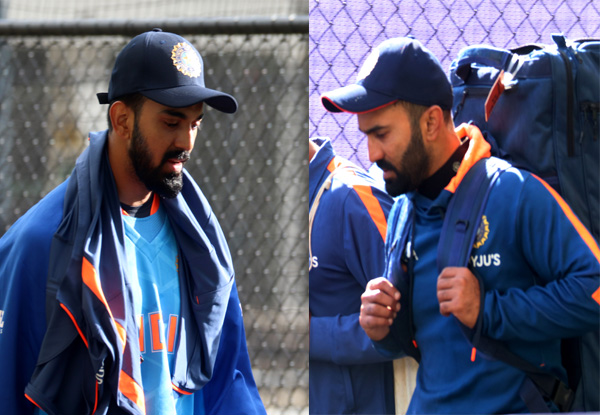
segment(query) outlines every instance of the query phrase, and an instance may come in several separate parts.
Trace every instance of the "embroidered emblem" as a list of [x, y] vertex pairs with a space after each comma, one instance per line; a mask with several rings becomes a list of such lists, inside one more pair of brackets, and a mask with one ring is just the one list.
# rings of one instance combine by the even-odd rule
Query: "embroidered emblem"
[[476, 249], [481, 247], [487, 241], [489, 234], [489, 223], [486, 216], [484, 214], [477, 230], [475, 241], [473, 247]]
[[356, 82], [364, 79], [369, 76], [372, 71], [376, 65], [380, 56], [379, 49], [375, 48], [367, 58], [363, 64], [357, 76]]
[[189, 44], [182, 42], [174, 46], [173, 48], [171, 57], [174, 65], [178, 71], [189, 77], [194, 78], [199, 77], [201, 74], [202, 67], [199, 56]]

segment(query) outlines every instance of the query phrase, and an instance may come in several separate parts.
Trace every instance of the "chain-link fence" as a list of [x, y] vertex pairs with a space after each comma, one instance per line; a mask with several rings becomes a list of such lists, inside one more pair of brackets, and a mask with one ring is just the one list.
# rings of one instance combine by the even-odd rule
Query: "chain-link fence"
[[[229, 115], [208, 108], [188, 168], [207, 196], [218, 217], [231, 249], [244, 316], [249, 351], [259, 391], [269, 414], [301, 414], [308, 413], [308, 300], [306, 219], [308, 214], [308, 176], [306, 146], [308, 131], [307, 81], [308, 77], [308, 25], [284, 26], [280, 33], [271, 21], [264, 34], [234, 34], [200, 35], [195, 32], [179, 32], [198, 48], [205, 61], [207, 86], [228, 92], [235, 96], [240, 106], [237, 114]], [[29, 27], [27, 36], [11, 36], [6, 26], [0, 39], [0, 213], [0, 236], [24, 212], [70, 174], [76, 158], [86, 145], [88, 132], [107, 128], [106, 107], [98, 104], [94, 94], [106, 91], [115, 56], [131, 37], [118, 34], [132, 29], [110, 26], [111, 36], [58, 36]], [[254, 23], [252, 33], [259, 31]]]
[[124, 18], [147, 19], [159, 17], [164, 18], [180, 18], [186, 16], [218, 17], [233, 16], [272, 16], [306, 15], [308, 11], [308, 2], [301, 0], [173, 0], [166, 1], [157, 0], [0, 0], [0, 18], [25, 20], [30, 19], [57, 19], [61, 20], [70, 19], [115, 19]]
[[310, 65], [309, 74], [309, 133], [313, 136], [329, 136], [338, 153], [366, 168], [370, 167], [365, 141], [357, 128], [356, 117], [346, 114], [331, 115], [324, 110], [320, 102], [320, 95], [325, 92], [353, 82], [362, 63], [372, 48], [387, 38], [412, 35], [419, 40], [437, 56], [444, 68], [448, 69], [451, 61], [464, 46], [483, 43], [498, 47], [509, 48], [530, 43], [551, 43], [551, 33], [564, 33], [569, 39], [600, 37], [600, 2], [587, 0], [358, 0], [354, 1], [338, 0], [310, 0], [309, 11], [310, 25], [309, 48]]

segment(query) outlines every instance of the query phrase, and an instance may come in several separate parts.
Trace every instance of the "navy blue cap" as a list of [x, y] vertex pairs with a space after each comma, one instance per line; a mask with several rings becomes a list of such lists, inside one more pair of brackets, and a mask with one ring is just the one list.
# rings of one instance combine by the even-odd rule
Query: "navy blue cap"
[[436, 57], [417, 40], [406, 37], [387, 39], [377, 46], [366, 59], [358, 75], [356, 83], [324, 93], [321, 97], [322, 103], [328, 111], [337, 112], [363, 113], [378, 109], [398, 100], [425, 106], [439, 105], [444, 111], [452, 108], [453, 97], [452, 90], [449, 80]]
[[186, 40], [178, 35], [156, 29], [134, 37], [123, 49], [117, 57], [111, 76], [108, 93], [97, 93], [100, 104], [107, 104], [123, 96], [134, 93], [139, 93], [152, 100], [166, 106], [177, 108], [187, 107], [202, 102], [220, 111], [227, 113], [234, 113], [237, 109], [237, 102], [231, 95], [205, 87], [203, 60], [197, 50]]

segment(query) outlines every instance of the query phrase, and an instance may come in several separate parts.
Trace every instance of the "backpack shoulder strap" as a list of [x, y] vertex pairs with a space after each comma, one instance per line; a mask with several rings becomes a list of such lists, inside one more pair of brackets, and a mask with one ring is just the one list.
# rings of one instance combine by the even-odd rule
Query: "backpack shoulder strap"
[[329, 173], [329, 174], [318, 190], [312, 205], [309, 211], [309, 271], [312, 269], [312, 260], [310, 260], [312, 257], [312, 228], [314, 220], [317, 210], [319, 206], [320, 200], [324, 192], [330, 189], [334, 176], [342, 172], [355, 171], [356, 167], [350, 164], [346, 165], [342, 164]]
[[476, 235], [479, 224], [488, 199], [491, 188], [502, 172], [510, 167], [510, 163], [498, 158], [493, 157], [479, 160], [467, 173], [458, 187], [448, 206], [438, 247], [437, 260], [439, 271], [448, 266], [457, 266], [466, 267], [469, 262], [469, 257]]
[[[438, 267], [440, 271], [447, 266], [454, 266], [465, 267], [469, 265], [470, 253], [476, 236], [477, 230], [491, 190], [498, 177], [511, 166], [507, 161], [492, 157], [477, 162], [467, 173], [458, 187], [448, 206], [438, 247]], [[505, 344], [500, 341], [471, 333], [467, 338], [472, 338], [473, 345], [488, 356], [502, 361], [525, 372], [529, 376], [521, 390], [521, 396], [531, 412], [548, 412], [548, 408], [541, 396], [554, 402], [561, 411], [569, 410], [575, 394], [554, 375], [539, 368], [510, 351]], [[479, 275], [475, 274], [481, 282]], [[468, 329], [460, 325], [464, 330]]]
[[413, 273], [410, 267], [410, 258], [407, 265], [403, 263], [403, 255], [406, 250], [411, 257], [411, 237], [413, 232], [414, 210], [412, 201], [407, 197], [402, 197], [396, 201], [388, 218], [388, 235], [386, 241], [386, 267], [384, 275], [402, 294], [400, 301], [401, 307], [394, 321], [390, 334], [391, 339], [390, 344], [399, 345], [405, 354], [414, 358], [417, 362], [420, 361], [420, 351], [415, 340], [415, 332], [413, 318], [413, 309], [411, 304], [413, 287]]

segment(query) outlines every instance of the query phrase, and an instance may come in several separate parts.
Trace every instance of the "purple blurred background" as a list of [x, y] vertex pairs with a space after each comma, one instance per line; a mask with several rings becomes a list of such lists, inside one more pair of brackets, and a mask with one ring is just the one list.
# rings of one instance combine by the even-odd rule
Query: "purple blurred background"
[[325, 111], [320, 102], [320, 94], [355, 81], [356, 73], [372, 48], [389, 37], [412, 35], [432, 51], [447, 71], [452, 60], [464, 46], [478, 44], [487, 44], [498, 47], [510, 48], [529, 43], [551, 43], [551, 33], [564, 33], [569, 39], [600, 38], [600, 2], [576, 0], [464, 0], [450, 1], [428, 0], [310, 0], [309, 73], [309, 136], [327, 136], [331, 138], [335, 149], [338, 154], [368, 169], [370, 165], [364, 137], [357, 129], [356, 117], [348, 114], [331, 114]]

